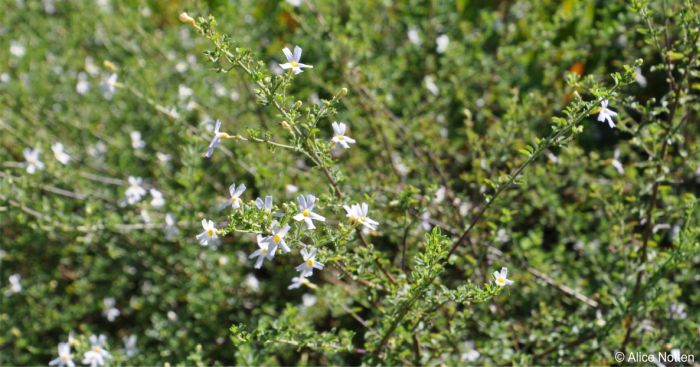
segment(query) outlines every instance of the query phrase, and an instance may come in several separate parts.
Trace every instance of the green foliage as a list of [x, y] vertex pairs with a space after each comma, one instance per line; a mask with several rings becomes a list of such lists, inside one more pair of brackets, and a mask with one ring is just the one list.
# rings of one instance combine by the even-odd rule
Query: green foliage
[[[245, 1], [227, 2], [0, 0], [0, 233], [0, 365], [41, 365], [57, 358], [56, 344], [68, 341], [76, 364], [94, 347], [89, 336], [105, 334], [113, 365], [393, 365], [614, 364], [616, 352], [657, 353], [678, 349], [685, 355], [699, 350], [700, 295], [696, 268], [700, 265], [699, 182], [700, 7], [691, 0], [643, 1], [343, 1]], [[286, 224], [288, 253], [280, 248], [257, 269], [249, 256]], [[301, 62], [314, 66], [298, 74], [278, 66], [287, 61], [281, 49], [297, 45], [304, 49]], [[308, 229], [299, 195], [314, 194], [315, 230]], [[331, 123], [343, 121], [349, 126], [343, 137], [357, 140], [343, 150]], [[212, 220], [217, 241], [200, 241], [203, 219]], [[312, 275], [293, 282], [303, 265], [316, 264]], [[232, 182], [248, 188], [233, 201], [228, 189]], [[597, 120], [607, 104], [615, 127]], [[54, 143], [62, 143], [71, 160], [63, 163]], [[221, 141], [209, 159], [203, 156], [213, 138]], [[261, 205], [269, 194], [273, 199], [271, 207]]]

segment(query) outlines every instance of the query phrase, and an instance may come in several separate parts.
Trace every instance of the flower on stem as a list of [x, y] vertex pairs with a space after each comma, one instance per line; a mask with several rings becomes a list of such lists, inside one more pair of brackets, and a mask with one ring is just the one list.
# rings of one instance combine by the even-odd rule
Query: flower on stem
[[292, 278], [292, 282], [288, 287], [288, 289], [295, 289], [299, 288], [303, 285], [308, 287], [312, 289], [316, 289], [317, 287], [316, 285], [310, 282], [306, 276], [297, 276]]
[[241, 206], [242, 200], [240, 199], [240, 195], [246, 190], [246, 186], [243, 184], [237, 186], [234, 182], [233, 184], [231, 184], [229, 188], [229, 192], [231, 197], [230, 199], [231, 203], [233, 209], [239, 209]]
[[150, 193], [152, 197], [151, 204], [152, 206], [156, 208], [160, 208], [164, 206], [165, 205], [165, 201], [162, 193], [159, 191], [155, 189], [149, 189]]
[[52, 144], [51, 148], [53, 152], [55, 157], [61, 164], [65, 165], [69, 162], [71, 158], [64, 150], [64, 145], [59, 142]]
[[325, 222], [325, 218], [313, 212], [314, 205], [316, 199], [314, 195], [300, 195], [297, 199], [301, 212], [293, 217], [296, 221], [302, 221], [302, 220], [306, 223], [307, 229], [311, 230], [316, 228], [314, 224], [313, 225], [313, 220]]
[[302, 249], [301, 252], [304, 262], [296, 267], [296, 270], [300, 272], [301, 277], [308, 277], [312, 275], [314, 268], [320, 270], [324, 268], [324, 264], [314, 260], [318, 249], [312, 248], [310, 250]]
[[350, 206], [345, 205], [343, 206], [346, 212], [346, 218], [347, 216], [352, 224], [358, 223], [371, 230], [376, 230], [379, 223], [375, 221], [367, 216], [368, 210], [368, 206], [365, 202], [361, 204], [354, 204]]
[[82, 363], [84, 364], [92, 366], [90, 367], [102, 366], [105, 364], [105, 360], [113, 358], [105, 349], [106, 338], [104, 335], [100, 335], [99, 338], [94, 335], [90, 336], [90, 341], [92, 345], [90, 350], [86, 351]]
[[508, 271], [506, 267], [502, 267], [500, 271], [496, 271], [493, 273], [496, 283], [499, 287], [501, 287], [512, 284], [514, 282], [506, 278], [507, 277]]
[[40, 149], [26, 148], [22, 151], [26, 161], [26, 171], [30, 174], [34, 174], [38, 170], [44, 170], [45, 166], [43, 162], [39, 159]]
[[289, 48], [284, 47], [283, 52], [287, 59], [287, 63], [281, 64], [280, 63], [280, 67], [285, 70], [290, 69], [295, 73], [293, 74], [298, 74], [303, 72], [302, 68], [313, 68], [313, 66], [301, 63], [300, 64], [300, 60], [302, 55], [302, 50], [299, 46], [295, 46], [293, 55]]
[[68, 367], [74, 367], [75, 365], [71, 352], [70, 343], [58, 343], [58, 357], [53, 360], [49, 362], [49, 366]]
[[599, 114], [597, 118], [598, 122], [606, 122], [609, 124], [610, 128], [614, 128], [616, 126], [613, 120], [613, 117], [617, 116], [617, 113], [607, 108], [608, 106], [609, 100], [605, 99], [601, 101], [601, 105]]
[[272, 196], [266, 196], [264, 200], [260, 198], [257, 198], [255, 202], [256, 207], [261, 210], [270, 211], [272, 210], [272, 203], [273, 199]]
[[141, 200], [146, 194], [146, 190], [142, 187], [143, 179], [139, 177], [129, 176], [128, 179], [129, 186], [127, 189], [125, 194], [127, 198], [127, 202], [130, 206]]
[[257, 241], [259, 249], [249, 255], [250, 260], [257, 257], [254, 268], [258, 269], [261, 268], [264, 259], [272, 260], [275, 254], [277, 248], [276, 246], [270, 247], [270, 242], [265, 238], [261, 235], [257, 235]]
[[346, 129], [346, 125], [343, 123], [333, 122], [332, 124], [334, 133], [333, 134], [333, 138], [331, 139], [335, 144], [336, 147], [339, 143], [343, 148], [348, 149], [350, 144], [355, 144], [355, 140], [349, 137], [345, 136]]
[[207, 151], [204, 155], [204, 157], [209, 158], [212, 156], [214, 150], [217, 148], [221, 141], [221, 136], [220, 138], [219, 132], [221, 125], [221, 121], [217, 120], [215, 126], [214, 131], [214, 135], [208, 147]]
[[196, 236], [197, 239], [202, 246], [214, 245], [218, 244], [219, 240], [215, 226], [214, 222], [210, 220], [202, 219], [202, 226], [204, 231]]
[[284, 236], [289, 232], [290, 226], [287, 224], [281, 227], [277, 221], [274, 221], [271, 226], [272, 231], [272, 235], [265, 238], [269, 245], [273, 246], [273, 253], [279, 245], [283, 252], [287, 253], [291, 252], [291, 250], [284, 240]]

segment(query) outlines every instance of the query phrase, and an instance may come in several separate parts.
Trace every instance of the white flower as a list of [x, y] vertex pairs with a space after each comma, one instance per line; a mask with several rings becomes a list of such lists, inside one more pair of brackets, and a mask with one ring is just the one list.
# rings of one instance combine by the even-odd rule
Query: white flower
[[308, 277], [312, 275], [314, 268], [320, 270], [324, 268], [324, 264], [319, 262], [315, 260], [315, 258], [317, 251], [314, 247], [309, 250], [304, 249], [300, 250], [304, 260], [304, 262], [296, 267], [296, 270], [300, 272], [302, 277]]
[[24, 45], [23, 46], [20, 42], [13, 40], [10, 43], [10, 48], [9, 50], [12, 55], [18, 58], [22, 58], [25, 54], [26, 53], [26, 49]]
[[459, 359], [463, 362], [474, 362], [480, 357], [480, 353], [475, 349], [474, 341], [467, 341], [462, 344], [462, 353]]
[[133, 205], [142, 199], [146, 194], [146, 190], [142, 187], [143, 179], [139, 177], [129, 176], [128, 178], [129, 186], [125, 193], [127, 198], [127, 202], [129, 205]]
[[624, 174], [624, 168], [622, 164], [619, 160], [619, 149], [615, 149], [614, 156], [611, 162], [612, 165], [620, 175]]
[[300, 60], [302, 55], [302, 50], [299, 46], [295, 46], [293, 55], [289, 48], [284, 47], [283, 52], [287, 59], [287, 63], [281, 64], [280, 63], [280, 67], [285, 70], [290, 69], [295, 73], [293, 74], [298, 74], [303, 72], [302, 68], [313, 68], [313, 66], [301, 63], [300, 64]]
[[295, 7], [297, 7], [301, 5], [302, 1], [303, 0], [286, 0], [286, 2]]
[[138, 349], [136, 346], [137, 340], [137, 336], [135, 335], [131, 335], [129, 336], [124, 338], [123, 341], [124, 345], [124, 349], [123, 351], [126, 356], [126, 357], [130, 358], [137, 354], [138, 353]]
[[144, 141], [142, 139], [142, 134], [138, 131], [133, 131], [129, 133], [132, 141], [132, 148], [137, 149], [143, 149], [146, 145]]
[[90, 340], [92, 345], [90, 350], [84, 353], [82, 364], [89, 365], [92, 367], [103, 366], [106, 359], [110, 359], [113, 357], [105, 349], [106, 338], [104, 335], [100, 335], [99, 338], [94, 335], [91, 335]]
[[208, 147], [208, 149], [204, 156], [209, 159], [212, 156], [213, 152], [220, 143], [221, 139], [219, 132], [221, 125], [221, 121], [217, 120], [216, 123], [214, 130], [214, 136], [211, 141]]
[[426, 75], [424, 79], [425, 85], [429, 92], [435, 96], [439, 95], [439, 89], [437, 85], [436, 85], [433, 77], [429, 75]]
[[108, 319], [108, 321], [112, 322], [120, 315], [120, 311], [115, 307], [116, 302], [114, 298], [108, 297], [110, 298], [105, 298], [103, 301], [103, 310], [102, 314]]
[[49, 362], [49, 366], [68, 367], [74, 367], [75, 365], [71, 352], [69, 343], [58, 343], [58, 357], [53, 360]]
[[14, 294], [16, 294], [22, 292], [21, 277], [19, 274], [13, 274], [8, 278], [10, 285], [9, 289], [4, 293], [8, 296]]
[[272, 196], [266, 196], [264, 200], [260, 198], [257, 198], [255, 202], [256, 207], [261, 210], [270, 211], [272, 210], [272, 203], [273, 199]]
[[111, 99], [115, 92], [116, 88], [117, 80], [118, 76], [116, 73], [112, 73], [101, 81], [99, 86], [102, 91], [104, 98]]
[[165, 201], [161, 192], [155, 189], [149, 189], [150, 193], [152, 197], [151, 204], [153, 207], [158, 208], [163, 207], [165, 203]]
[[349, 137], [345, 136], [346, 129], [346, 125], [344, 123], [332, 122], [333, 132], [333, 136], [331, 140], [335, 143], [336, 147], [339, 143], [343, 148], [348, 149], [350, 144], [355, 144], [355, 140]]
[[178, 317], [178, 316], [174, 311], [170, 310], [169, 312], [168, 310], [167, 316], [168, 320], [172, 321], [173, 322], [177, 321]]
[[354, 204], [350, 206], [345, 205], [343, 206], [346, 212], [346, 217], [349, 218], [351, 223], [358, 223], [371, 230], [376, 230], [378, 223], [367, 216], [368, 210], [368, 204], [364, 203], [360, 204]]
[[507, 285], [509, 285], [513, 283], [511, 280], [507, 279], [507, 275], [508, 271], [506, 267], [502, 267], [500, 271], [501, 272], [495, 271], [493, 274], [497, 285], [500, 287]]
[[196, 236], [197, 239], [202, 246], [214, 245], [218, 244], [219, 240], [215, 226], [214, 222], [210, 220], [202, 219], [202, 226], [204, 231]]
[[445, 52], [446, 51], [449, 44], [449, 38], [448, 36], [443, 34], [437, 37], [436, 40], [437, 45], [436, 49], [437, 53], [441, 54]]
[[264, 259], [272, 260], [274, 256], [277, 247], [269, 248], [269, 242], [261, 235], [257, 235], [257, 241], [259, 249], [249, 255], [250, 259], [257, 257], [254, 267], [258, 269], [261, 267]]
[[180, 100], [184, 100], [192, 96], [193, 94], [193, 90], [182, 84], [178, 86], [178, 95]]
[[299, 208], [302, 211], [293, 217], [296, 221], [301, 221], [303, 220], [306, 224], [308, 230], [317, 228], [313, 225], [313, 220], [325, 222], [325, 218], [313, 212], [313, 210], [316, 198], [312, 195], [300, 195], [297, 199]]
[[421, 42], [422, 42], [419, 34], [417, 29], [414, 27], [412, 27], [408, 30], [407, 35], [408, 37], [410, 42], [417, 46], [420, 46]]
[[174, 240], [179, 234], [179, 230], [177, 227], [177, 223], [175, 218], [171, 213], [167, 213], [165, 217], [165, 224], [166, 224], [164, 229], [165, 235], [167, 240]]
[[66, 153], [65, 153], [63, 144], [59, 142], [52, 144], [51, 148], [54, 154], [56, 159], [62, 164], [65, 165], [70, 161], [71, 157]]
[[[298, 187], [294, 185], [290, 184], [287, 184], [285, 187], [285, 191], [289, 194], [293, 194], [297, 192], [298, 192]], [[700, 172], [700, 165], [698, 167], [698, 171]], [[698, 175], [700, 176], [700, 173]]]
[[41, 161], [39, 157], [40, 153], [39, 149], [26, 148], [22, 151], [26, 161], [26, 171], [30, 174], [34, 174], [38, 170], [44, 170], [45, 166]]
[[241, 205], [242, 201], [239, 196], [246, 190], [246, 185], [242, 184], [238, 186], [234, 183], [232, 184], [231, 184], [229, 188], [229, 192], [231, 197], [230, 199], [231, 203], [233, 209], [239, 209]]
[[278, 246], [282, 249], [283, 252], [288, 253], [292, 251], [288, 246], [284, 240], [284, 236], [289, 232], [290, 226], [287, 224], [281, 227], [277, 221], [273, 221], [271, 227], [272, 235], [267, 237], [264, 239], [268, 244], [272, 246], [271, 252], [274, 253]]
[[645, 76], [642, 73], [641, 69], [638, 66], [635, 70], [635, 81], [643, 88], [647, 86], [647, 80]]
[[317, 287], [317, 286], [312, 283], [308, 280], [306, 276], [297, 276], [292, 278], [292, 282], [288, 287], [288, 289], [295, 289], [299, 288], [303, 285], [313, 289]]
[[607, 122], [612, 129], [616, 126], [612, 118], [613, 117], [617, 116], [617, 113], [607, 108], [608, 104], [609, 103], [607, 99], [601, 101], [601, 105], [599, 114], [597, 118], [598, 122]]
[[90, 89], [90, 85], [87, 79], [87, 74], [81, 71], [78, 75], [78, 80], [76, 84], [76, 92], [81, 95], [85, 95], [89, 90]]

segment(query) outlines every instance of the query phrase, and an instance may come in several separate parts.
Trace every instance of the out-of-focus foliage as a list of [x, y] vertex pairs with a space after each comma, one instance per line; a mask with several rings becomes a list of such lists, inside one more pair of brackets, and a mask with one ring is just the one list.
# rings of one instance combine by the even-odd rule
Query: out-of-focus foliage
[[[69, 341], [76, 364], [92, 346], [89, 336], [105, 334], [112, 364], [146, 365], [437, 364], [612, 364], [616, 351], [696, 353], [700, 348], [700, 227], [695, 195], [700, 194], [699, 61], [700, 7], [691, 0], [435, 1], [158, 1], [0, 0], [0, 365], [40, 365], [55, 359], [57, 343]], [[255, 234], [270, 235], [273, 219], [290, 225], [290, 254], [279, 253], [257, 270], [248, 255], [258, 249]], [[288, 288], [303, 259], [300, 250], [315, 247], [324, 266], [307, 279], [315, 285]], [[299, 194], [316, 194], [314, 211], [327, 219], [312, 232], [296, 220]], [[281, 70], [284, 47], [302, 46], [304, 63], [314, 66], [297, 75]], [[343, 206], [367, 202], [376, 231], [348, 219]], [[345, 150], [331, 144], [333, 121], [345, 122], [355, 143]], [[221, 242], [217, 245], [199, 246], [202, 219], [214, 220]], [[228, 187], [232, 183], [247, 185], [239, 210], [232, 209]], [[221, 121], [222, 142], [209, 159], [204, 158], [217, 120]], [[615, 129], [596, 120], [603, 99], [614, 112]], [[497, 286], [493, 273], [505, 266], [513, 285]], [[259, 210], [252, 201], [272, 195], [273, 210]], [[64, 164], [54, 152], [60, 142], [71, 159]], [[197, 20], [182, 22], [177, 17], [184, 11]]]

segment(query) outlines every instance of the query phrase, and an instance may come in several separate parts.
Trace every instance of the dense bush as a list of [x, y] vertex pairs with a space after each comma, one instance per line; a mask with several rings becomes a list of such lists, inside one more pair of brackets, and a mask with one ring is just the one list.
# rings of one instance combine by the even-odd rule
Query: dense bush
[[[217, 1], [185, 3], [162, 1], [1, 0], [0, 5], [0, 289], [0, 365], [37, 365], [51, 362], [59, 350], [79, 364], [317, 365], [612, 364], [618, 352], [693, 354], [700, 350], [700, 228], [695, 196], [700, 193], [699, 62], [700, 8], [695, 1], [340, 1]], [[303, 48], [302, 60], [281, 50]]]

